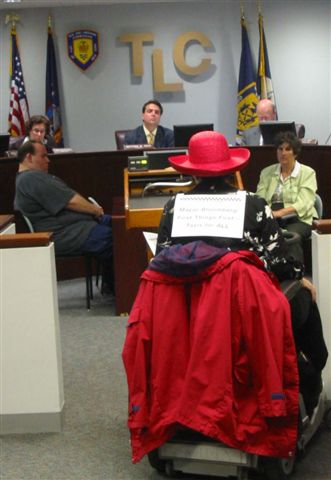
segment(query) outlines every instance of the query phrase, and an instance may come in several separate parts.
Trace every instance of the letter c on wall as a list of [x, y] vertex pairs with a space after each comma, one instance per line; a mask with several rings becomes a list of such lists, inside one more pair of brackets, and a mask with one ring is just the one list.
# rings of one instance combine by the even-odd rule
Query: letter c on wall
[[191, 31], [180, 35], [177, 39], [174, 45], [173, 52], [173, 57], [175, 65], [182, 73], [193, 76], [198, 75], [202, 73], [208, 69], [211, 63], [211, 58], [204, 58], [198, 66], [193, 67], [187, 64], [185, 60], [185, 52], [188, 42], [197, 42], [201, 44], [205, 48], [212, 47], [212, 43], [210, 41], [207, 36], [200, 32], [195, 31]]

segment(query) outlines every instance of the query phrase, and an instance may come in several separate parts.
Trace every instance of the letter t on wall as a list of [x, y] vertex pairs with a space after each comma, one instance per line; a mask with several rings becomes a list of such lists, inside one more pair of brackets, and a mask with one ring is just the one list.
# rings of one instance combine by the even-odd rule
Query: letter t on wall
[[133, 75], [138, 76], [143, 76], [144, 72], [143, 63], [143, 44], [148, 42], [153, 43], [154, 37], [153, 33], [146, 32], [144, 33], [135, 33], [125, 34], [118, 37], [119, 41], [123, 43], [128, 43], [132, 45], [132, 71]]

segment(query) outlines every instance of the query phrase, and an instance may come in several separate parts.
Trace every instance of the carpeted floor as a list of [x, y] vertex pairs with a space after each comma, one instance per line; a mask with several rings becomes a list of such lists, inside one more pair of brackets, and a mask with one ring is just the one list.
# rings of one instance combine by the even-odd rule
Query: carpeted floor
[[[84, 286], [81, 280], [62, 282], [58, 284], [64, 378], [65, 404], [65, 417], [63, 433], [56, 434], [12, 435], [1, 437], [1, 457], [0, 480], [127, 480], [140, 479], [153, 480], [165, 478], [152, 469], [146, 459], [135, 465], [131, 463], [128, 431], [126, 427], [127, 405], [126, 381], [121, 359], [121, 352], [125, 333], [126, 317], [115, 317], [113, 300], [112, 296], [102, 297], [97, 293], [90, 311], [85, 310]], [[323, 428], [310, 444], [305, 456], [297, 465], [296, 474], [292, 476], [293, 480], [331, 480], [331, 432]], [[208, 477], [184, 475], [184, 479], [200, 479]]]

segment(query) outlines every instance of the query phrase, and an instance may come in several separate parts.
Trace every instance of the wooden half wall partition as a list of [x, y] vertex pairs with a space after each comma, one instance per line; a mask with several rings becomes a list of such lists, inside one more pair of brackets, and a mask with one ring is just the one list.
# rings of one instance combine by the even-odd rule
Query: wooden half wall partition
[[44, 246], [48, 246], [51, 240], [52, 234], [48, 232], [41, 232], [37, 233], [28, 233], [6, 234], [0, 235], [0, 249], [19, 248], [37, 247]]
[[14, 215], [10, 214], [0, 214], [0, 234], [10, 234], [15, 233], [15, 220]]
[[[92, 195], [104, 208], [105, 212], [113, 214], [114, 244], [114, 261], [116, 284], [116, 309], [118, 314], [129, 312], [139, 285], [139, 278], [147, 264], [145, 242], [142, 233], [142, 229], [126, 229], [125, 225], [123, 172], [127, 165], [127, 156], [143, 154], [141, 150], [129, 151], [69, 153], [50, 156], [50, 173], [55, 174], [77, 191], [86, 197]], [[331, 218], [331, 182], [329, 181], [331, 168], [331, 146], [303, 145], [301, 155], [299, 160], [315, 169], [317, 175], [318, 191], [323, 201], [325, 218]], [[263, 168], [276, 162], [276, 149], [270, 145], [259, 147], [249, 147], [251, 151], [251, 158], [247, 167], [241, 172], [244, 188], [251, 191], [255, 191], [260, 172]], [[0, 163], [0, 214], [9, 214], [13, 212], [13, 205], [15, 186], [15, 178], [18, 166], [16, 158], [1, 158]], [[76, 265], [64, 266], [57, 262], [58, 279], [71, 278], [78, 276], [83, 276], [83, 272], [79, 272]]]
[[319, 308], [322, 322], [324, 339], [329, 353], [329, 357], [325, 367], [322, 372], [324, 384], [324, 388], [328, 402], [328, 408], [331, 408], [331, 363], [330, 359], [331, 345], [331, 326], [330, 322], [331, 316], [331, 232], [331, 220], [316, 220], [314, 223], [314, 229], [312, 233], [312, 266], [313, 282], [317, 290], [317, 301]]
[[0, 290], [1, 306], [0, 319], [1, 341], [1, 378], [0, 401], [0, 434], [48, 432], [59, 432], [62, 428], [63, 419], [64, 397], [61, 348], [60, 341], [57, 289], [55, 266], [54, 244], [49, 233], [9, 234], [0, 234]]

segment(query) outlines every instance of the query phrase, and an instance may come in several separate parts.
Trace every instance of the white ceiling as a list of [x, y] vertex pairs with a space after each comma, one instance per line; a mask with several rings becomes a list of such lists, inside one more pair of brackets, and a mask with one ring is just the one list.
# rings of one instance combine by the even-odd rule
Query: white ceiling
[[91, 6], [96, 5], [104, 5], [130, 3], [155, 3], [186, 2], [192, 2], [192, 0], [23, 0], [19, 3], [5, 3], [4, 0], [0, 0], [0, 10], [13, 10], [19, 8], [27, 8], [44, 7], [48, 8], [53, 7], [61, 7], [70, 6], [87, 5]]

